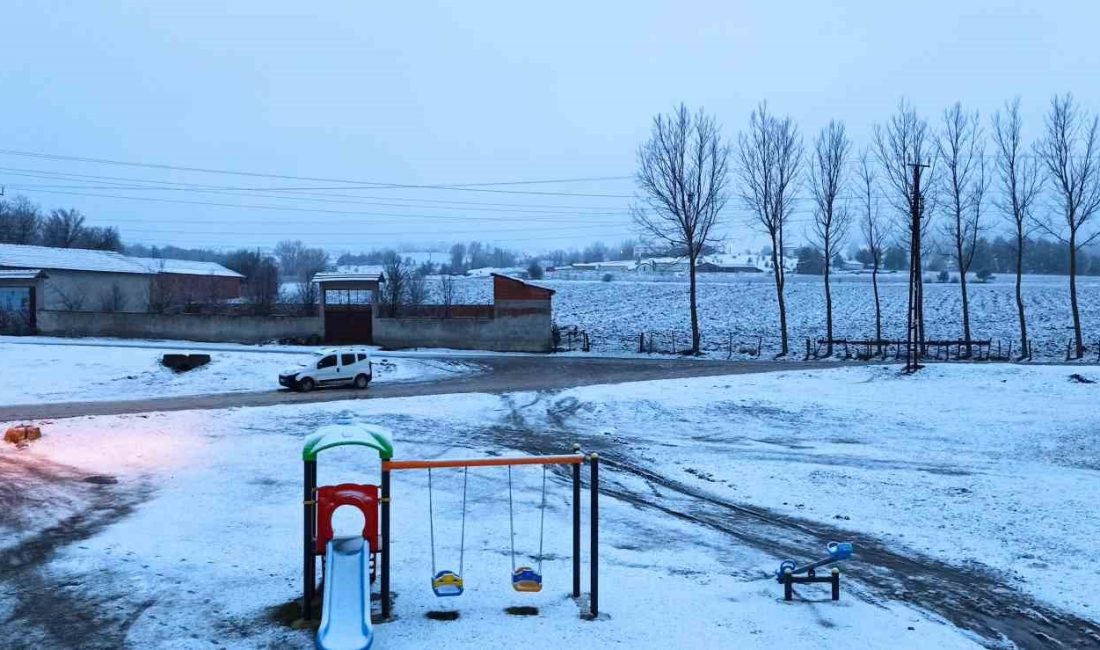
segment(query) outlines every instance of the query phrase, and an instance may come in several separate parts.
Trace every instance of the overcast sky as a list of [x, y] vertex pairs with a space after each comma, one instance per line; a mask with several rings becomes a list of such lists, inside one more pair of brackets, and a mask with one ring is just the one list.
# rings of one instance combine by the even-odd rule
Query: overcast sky
[[[646, 136], [652, 115], [682, 102], [714, 112], [732, 139], [761, 99], [796, 119], [807, 139], [831, 118], [844, 119], [858, 146], [866, 145], [873, 123], [886, 119], [904, 95], [932, 122], [956, 99], [987, 116], [1007, 99], [1020, 94], [1029, 130], [1036, 131], [1051, 94], [1070, 91], [1091, 111], [1100, 111], [1100, 3], [1088, 1], [782, 2], [447, 2], [318, 1], [65, 2], [8, 0], [0, 20], [0, 81], [3, 127], [0, 179], [8, 196], [23, 193], [46, 207], [77, 207], [95, 224], [119, 226], [125, 241], [226, 247], [267, 246], [291, 237], [339, 251], [403, 243], [410, 249], [441, 241], [483, 239], [527, 250], [581, 244], [596, 237], [612, 243], [635, 234], [628, 213], [637, 145]], [[736, 245], [759, 246], [740, 208], [733, 207], [721, 228]], [[373, 184], [426, 185], [480, 184], [604, 177], [599, 181], [468, 187], [464, 189], [369, 187]], [[251, 176], [82, 161], [69, 158], [246, 172]]]

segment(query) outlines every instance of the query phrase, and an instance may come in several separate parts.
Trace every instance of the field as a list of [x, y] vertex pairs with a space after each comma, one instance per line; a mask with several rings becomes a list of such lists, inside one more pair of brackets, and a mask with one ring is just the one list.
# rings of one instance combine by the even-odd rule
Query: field
[[[554, 300], [555, 321], [562, 326], [577, 325], [589, 334], [594, 352], [637, 350], [639, 334], [645, 331], [661, 349], [683, 348], [689, 344], [688, 285], [684, 278], [653, 281], [622, 273], [611, 281], [589, 280], [544, 280], [539, 283], [557, 291]], [[762, 275], [704, 275], [699, 286], [699, 308], [704, 350], [726, 355], [731, 337], [735, 356], [739, 348], [755, 348], [760, 340], [763, 355], [770, 356], [780, 351], [777, 304], [772, 278]], [[1072, 337], [1067, 278], [1056, 276], [1026, 276], [1024, 289], [1030, 335], [1036, 359], [1056, 360], [1064, 357], [1066, 346]], [[1005, 352], [1011, 342], [1018, 351], [1018, 332], [1013, 279], [1002, 275], [987, 283], [969, 283], [973, 338], [1000, 341]], [[786, 290], [791, 351], [801, 359], [805, 349], [805, 339], [825, 336], [823, 285], [820, 277], [789, 275]], [[874, 306], [869, 275], [840, 275], [833, 285], [836, 338], [874, 338]], [[925, 308], [927, 337], [938, 339], [962, 338], [959, 284], [925, 282]], [[880, 277], [884, 338], [904, 338], [907, 303], [907, 274], [888, 274]], [[1084, 333], [1094, 356], [1100, 335], [1100, 278], [1080, 278], [1078, 287]]]

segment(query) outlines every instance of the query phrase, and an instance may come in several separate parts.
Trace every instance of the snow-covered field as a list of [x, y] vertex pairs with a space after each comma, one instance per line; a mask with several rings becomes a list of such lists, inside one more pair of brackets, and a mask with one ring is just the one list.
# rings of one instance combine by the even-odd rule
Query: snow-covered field
[[[538, 283], [558, 291], [554, 298], [554, 319], [560, 325], [578, 325], [590, 334], [594, 351], [636, 350], [639, 332], [655, 335], [658, 346], [670, 348], [674, 332], [679, 347], [685, 347], [690, 333], [687, 281], [649, 281], [621, 273], [612, 282], [543, 280]], [[765, 356], [779, 350], [778, 319], [774, 286], [768, 275], [703, 274], [698, 301], [705, 348], [725, 353], [732, 333], [735, 354], [739, 346], [755, 347], [761, 336]], [[1067, 278], [1055, 276], [1028, 276], [1023, 289], [1036, 358], [1060, 359], [1072, 335]], [[1018, 348], [1018, 332], [1013, 277], [1001, 276], [988, 283], [969, 283], [973, 337], [1002, 340], [1005, 351], [1010, 341]], [[874, 306], [869, 275], [839, 275], [834, 284], [835, 333], [838, 338], [874, 338]], [[825, 336], [823, 283], [819, 277], [789, 275], [786, 289], [789, 330], [795, 354], [803, 354], [805, 338]], [[962, 338], [959, 285], [925, 282], [925, 309], [928, 337], [938, 339]], [[907, 274], [887, 274], [880, 278], [885, 338], [904, 339], [907, 304]], [[1100, 277], [1079, 278], [1079, 294], [1084, 333], [1092, 347], [1100, 340]]]
[[[188, 372], [177, 373], [161, 365], [160, 360], [164, 353], [195, 351], [195, 346], [187, 344], [149, 343], [150, 347], [114, 342], [98, 342], [94, 345], [71, 345], [72, 340], [54, 344], [47, 338], [36, 344], [29, 339], [15, 339], [8, 342], [0, 341], [0, 365], [3, 375], [0, 385], [0, 404], [8, 405], [53, 402], [130, 399], [278, 389], [278, 372], [313, 360], [313, 350], [292, 351], [288, 348], [278, 348], [274, 351], [237, 345], [202, 344], [197, 346], [211, 355], [211, 363]], [[476, 366], [456, 362], [372, 355], [376, 382], [427, 380], [473, 371]]]
[[[471, 470], [466, 558], [467, 593], [458, 599], [436, 600], [429, 589], [427, 475], [407, 472], [394, 477], [394, 584], [396, 621], [377, 627], [380, 648], [520, 646], [532, 647], [725, 648], [976, 647], [975, 637], [918, 606], [951, 592], [952, 579], [979, 591], [991, 580], [1000, 599], [1030, 598], [1087, 621], [1100, 622], [1100, 571], [1092, 561], [1100, 547], [1100, 438], [1096, 437], [1100, 385], [1071, 381], [1073, 371], [1097, 381], [1098, 372], [1055, 367], [932, 365], [912, 379], [884, 367], [860, 367], [586, 387], [556, 393], [444, 396], [66, 420], [45, 424], [45, 438], [26, 449], [0, 449], [0, 472], [25, 473], [22, 508], [9, 510], [1, 551], [0, 588], [0, 617], [17, 647], [51, 647], [50, 633], [80, 635], [133, 647], [311, 647], [311, 637], [276, 621], [300, 591], [300, 443], [309, 432], [346, 414], [393, 429], [399, 458], [565, 451], [577, 440], [603, 458], [601, 621], [585, 623], [570, 598], [568, 485], [552, 474], [547, 507], [546, 590], [533, 596], [510, 590], [506, 474], [500, 469]], [[760, 531], [784, 531], [778, 549], [817, 529], [847, 531], [865, 548], [884, 548], [935, 570], [920, 593], [896, 593], [875, 586], [883, 568], [851, 562], [841, 602], [829, 602], [826, 588], [801, 588], [802, 600], [786, 604], [770, 574], [787, 552], [750, 540]], [[437, 549], [442, 567], [457, 563], [460, 471], [435, 472]], [[528, 556], [536, 551], [540, 470], [517, 469], [517, 547]], [[377, 480], [377, 461], [352, 448], [321, 456], [321, 483]], [[708, 522], [708, 508], [721, 502], [752, 508], [786, 524], [772, 528], [762, 519], [736, 520], [736, 510]], [[55, 540], [38, 564], [22, 561], [40, 538]], [[453, 623], [427, 620], [426, 612], [454, 607], [462, 613]], [[511, 617], [503, 608], [526, 603], [540, 608], [538, 617]], [[88, 485], [85, 475], [111, 475], [117, 485]], [[800, 558], [817, 557], [821, 549], [803, 544]]]

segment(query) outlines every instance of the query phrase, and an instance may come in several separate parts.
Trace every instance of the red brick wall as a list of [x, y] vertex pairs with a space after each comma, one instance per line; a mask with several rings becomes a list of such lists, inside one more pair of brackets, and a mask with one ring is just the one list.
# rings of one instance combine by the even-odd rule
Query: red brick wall
[[550, 290], [529, 285], [517, 280], [501, 276], [494, 276], [494, 301], [526, 300], [543, 301], [548, 301], [554, 293]]

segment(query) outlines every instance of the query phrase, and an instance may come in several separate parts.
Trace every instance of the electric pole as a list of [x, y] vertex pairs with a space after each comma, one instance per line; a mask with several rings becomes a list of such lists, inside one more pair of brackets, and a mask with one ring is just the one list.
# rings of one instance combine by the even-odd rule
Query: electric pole
[[905, 373], [914, 373], [922, 367], [919, 362], [924, 353], [925, 341], [923, 310], [923, 281], [921, 259], [921, 239], [923, 204], [923, 199], [920, 187], [922, 169], [928, 166], [919, 162], [910, 163], [913, 172], [912, 190], [913, 194], [910, 198], [911, 221], [910, 270], [906, 358]]

